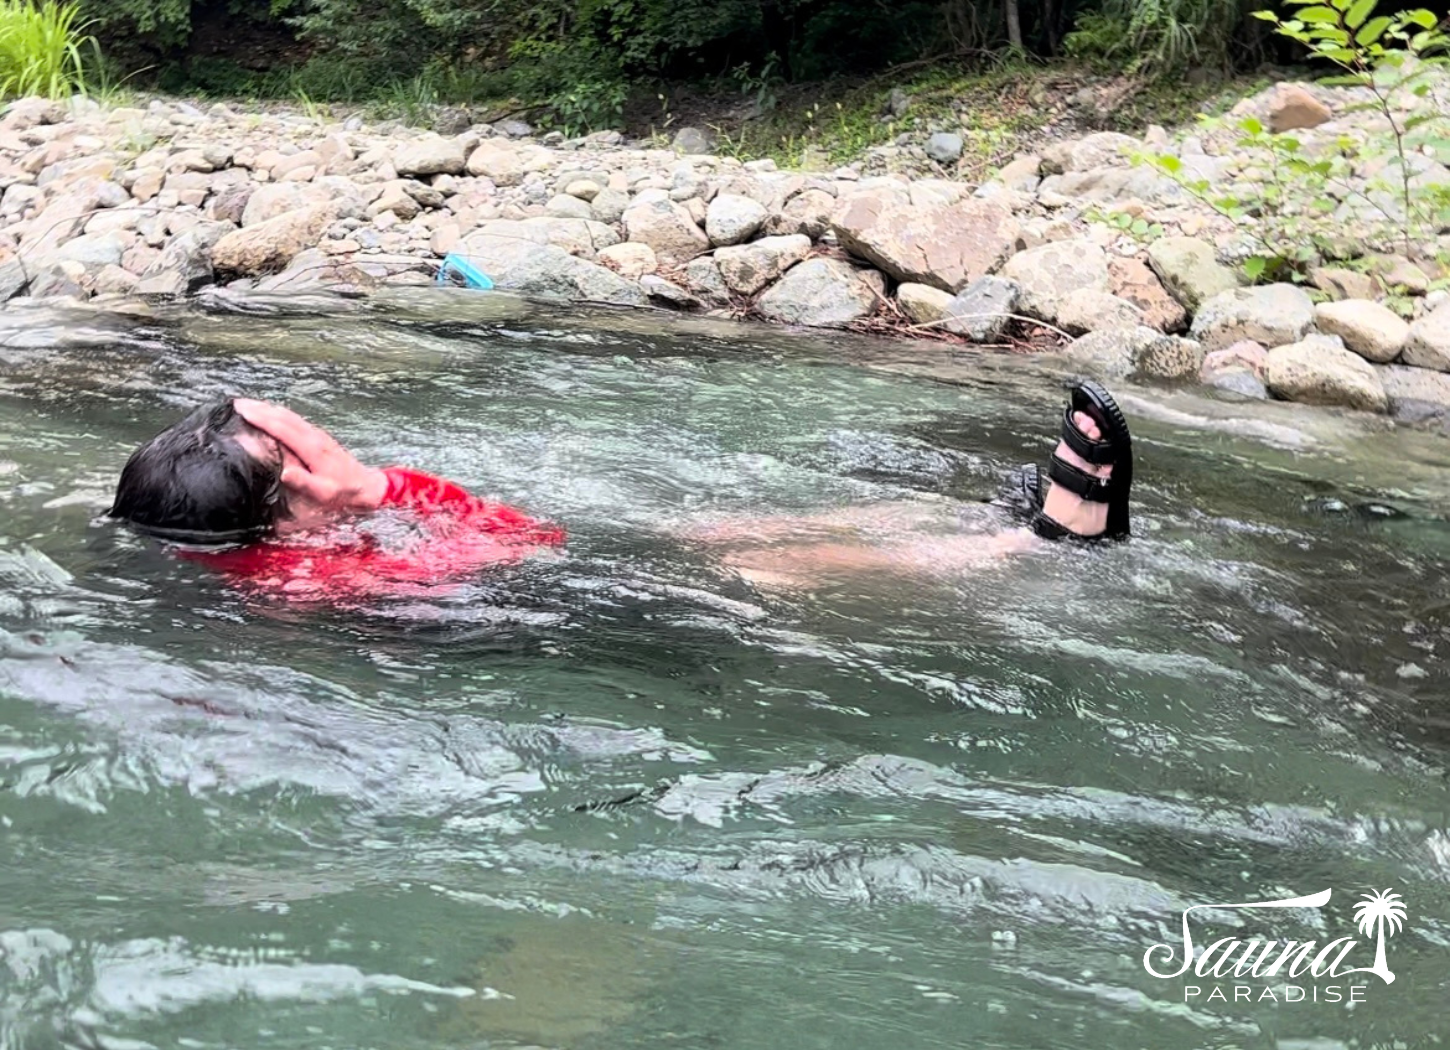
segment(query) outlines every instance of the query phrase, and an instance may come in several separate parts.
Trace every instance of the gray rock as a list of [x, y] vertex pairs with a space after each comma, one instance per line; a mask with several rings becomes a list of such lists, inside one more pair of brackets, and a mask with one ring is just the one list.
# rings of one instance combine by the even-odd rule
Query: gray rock
[[1423, 368], [1399, 365], [1387, 365], [1376, 369], [1389, 401], [1389, 411], [1397, 419], [1408, 422], [1420, 422], [1443, 419], [1450, 415], [1450, 374]]
[[1063, 354], [1092, 374], [1105, 379], [1121, 379], [1133, 374], [1137, 366], [1136, 362], [1143, 352], [1163, 337], [1157, 330], [1144, 326], [1099, 330], [1080, 337], [1066, 347]]
[[781, 208], [770, 215], [762, 229], [768, 235], [803, 234], [817, 240], [830, 229], [831, 216], [837, 204], [836, 196], [821, 189], [807, 188], [788, 200]]
[[130, 204], [131, 196], [127, 190], [116, 182], [107, 181], [99, 184], [96, 188], [96, 195], [97, 207], [105, 209], [121, 207]]
[[1326, 334], [1339, 336], [1347, 348], [1374, 363], [1386, 363], [1398, 357], [1409, 337], [1410, 325], [1386, 306], [1376, 302], [1365, 300], [1347, 299], [1342, 301], [1319, 303], [1314, 310], [1317, 329]]
[[927, 155], [931, 160], [943, 165], [956, 163], [962, 155], [964, 147], [964, 142], [962, 136], [949, 132], [939, 132], [930, 136], [924, 148]]
[[582, 219], [589, 220], [594, 218], [594, 212], [590, 203], [580, 198], [566, 194], [562, 194], [552, 197], [545, 206], [545, 215], [554, 217]]
[[18, 259], [13, 259], [0, 265], [0, 302], [6, 302], [18, 295], [25, 289], [30, 280], [30, 273]]
[[665, 200], [634, 204], [625, 211], [623, 218], [628, 240], [647, 244], [654, 250], [662, 265], [668, 267], [680, 266], [710, 248], [708, 237], [695, 223], [687, 210], [677, 203]]
[[1016, 312], [1021, 294], [1020, 286], [1012, 280], [990, 275], [976, 279], [949, 301], [945, 309], [946, 316], [952, 319], [940, 325], [944, 330], [963, 336], [976, 342], [989, 343], [999, 342], [1014, 319], [1010, 315]]
[[700, 295], [716, 301], [724, 301], [730, 298], [731, 292], [723, 277], [717, 264], [713, 258], [699, 257], [688, 263], [684, 269], [685, 278], [691, 290]]
[[909, 110], [911, 103], [910, 97], [906, 91], [899, 87], [893, 87], [889, 94], [887, 104], [887, 111], [890, 116], [900, 118]]
[[711, 152], [712, 143], [710, 136], [703, 130], [692, 127], [682, 127], [675, 134], [672, 144], [675, 150], [684, 154], [707, 154]]
[[1086, 171], [1047, 176], [1038, 187], [1038, 197], [1043, 204], [1058, 207], [1074, 203], [1080, 206], [1083, 202], [1100, 203], [1134, 200], [1144, 203], [1176, 203], [1184, 198], [1185, 192], [1176, 182], [1147, 168], [1099, 168]]
[[1450, 373], [1450, 305], [1444, 305], [1423, 316], [1410, 325], [1409, 334], [1402, 353], [1402, 359], [1405, 364]]
[[654, 274], [646, 274], [639, 279], [640, 287], [650, 299], [665, 303], [683, 309], [693, 309], [702, 306], [699, 300], [678, 286]]
[[711, 201], [707, 209], [705, 229], [711, 243], [718, 246], [736, 245], [748, 240], [759, 230], [767, 217], [767, 210], [762, 204], [750, 198], [730, 193], [719, 193]]
[[150, 295], [179, 296], [193, 293], [213, 280], [212, 251], [217, 242], [236, 227], [226, 223], [202, 223], [177, 236], [165, 247], [157, 260], [142, 275], [136, 289], [137, 294]]
[[1054, 143], [1042, 151], [1041, 169], [1045, 175], [1080, 172], [1113, 167], [1128, 168], [1131, 164], [1130, 154], [1144, 145], [1130, 136], [1112, 132], [1099, 132], [1081, 139]]
[[44, 266], [69, 261], [80, 263], [87, 270], [98, 270], [107, 265], [120, 265], [131, 239], [130, 235], [114, 232], [102, 234], [88, 235], [68, 241], [53, 252], [44, 260]]
[[1056, 323], [1070, 334], [1079, 335], [1102, 329], [1129, 328], [1147, 324], [1143, 311], [1131, 302], [1096, 288], [1081, 288], [1068, 293], [1058, 304]]
[[496, 132], [509, 138], [519, 139], [528, 137], [533, 134], [533, 128], [526, 122], [514, 119], [500, 121], [493, 126]]
[[873, 271], [857, 271], [848, 264], [835, 259], [815, 258], [794, 267], [773, 287], [758, 299], [755, 307], [765, 318], [783, 323], [813, 327], [842, 328], [875, 312], [885, 293], [885, 282], [881, 275]]
[[627, 192], [615, 189], [605, 188], [598, 193], [591, 203], [593, 218], [598, 222], [610, 224], [619, 222], [630, 205], [630, 198]]
[[452, 137], [466, 132], [472, 125], [473, 121], [471, 112], [465, 107], [459, 106], [447, 106], [440, 108], [433, 116], [433, 131], [439, 135]]
[[1288, 283], [1248, 288], [1237, 288], [1219, 293], [1202, 304], [1190, 329], [1190, 335], [1210, 350], [1222, 349], [1242, 340], [1250, 340], [1272, 347], [1295, 343], [1309, 330], [1314, 320], [1314, 303], [1302, 289]]
[[1196, 312], [1205, 301], [1240, 285], [1235, 273], [1218, 263], [1213, 246], [1196, 238], [1186, 237], [1164, 237], [1150, 244], [1147, 251], [1149, 264], [1171, 294], [1190, 312]]
[[900, 282], [924, 283], [955, 294], [977, 278], [996, 270], [1013, 250], [1019, 226], [1008, 210], [995, 201], [967, 198], [949, 206], [927, 207], [913, 205], [887, 189], [856, 192], [840, 202], [832, 217], [832, 227], [841, 245], [850, 253], [871, 262]]
[[1086, 239], [1074, 239], [1047, 244], [1012, 256], [1001, 270], [1001, 276], [1017, 282], [1021, 289], [1019, 307], [1023, 313], [1053, 323], [1057, 320], [1059, 306], [1068, 294], [1085, 288], [1106, 293], [1110, 282], [1106, 255], [1101, 247]]
[[931, 286], [915, 283], [900, 284], [897, 290], [897, 302], [900, 308], [914, 324], [923, 325], [939, 321], [948, 316], [948, 309], [954, 298], [951, 294]]
[[525, 294], [566, 300], [607, 302], [625, 305], [645, 305], [646, 295], [636, 282], [627, 280], [604, 267], [577, 257], [555, 246], [512, 237], [475, 233], [463, 239], [462, 250], [472, 263], [491, 278], [497, 287]]
[[470, 176], [487, 178], [500, 187], [516, 186], [522, 181], [524, 162], [518, 149], [504, 139], [487, 139], [479, 143], [468, 156], [465, 169]]
[[753, 295], [790, 268], [805, 259], [811, 250], [811, 241], [803, 235], [790, 235], [778, 237], [768, 237], [749, 244], [723, 247], [715, 251], [714, 260], [728, 288], [738, 295]]
[[1217, 369], [1204, 383], [1217, 391], [1230, 395], [1231, 399], [1242, 400], [1267, 400], [1269, 396], [1265, 383], [1249, 369], [1239, 368]]
[[1341, 340], [1331, 336], [1311, 336], [1299, 342], [1272, 348], [1268, 354], [1265, 379], [1267, 388], [1277, 397], [1308, 404], [1338, 406], [1381, 412], [1388, 411], [1388, 397], [1378, 373], [1369, 362], [1345, 348]]

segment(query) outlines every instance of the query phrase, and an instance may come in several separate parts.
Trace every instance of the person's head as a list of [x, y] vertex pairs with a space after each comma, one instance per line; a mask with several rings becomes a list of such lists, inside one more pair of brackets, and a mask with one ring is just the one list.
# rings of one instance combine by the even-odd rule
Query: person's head
[[158, 537], [188, 544], [207, 545], [248, 543], [269, 535], [288, 513], [281, 475], [284, 454], [275, 439], [245, 422], [228, 399], [205, 404], [134, 451], [123, 469], [110, 515]]

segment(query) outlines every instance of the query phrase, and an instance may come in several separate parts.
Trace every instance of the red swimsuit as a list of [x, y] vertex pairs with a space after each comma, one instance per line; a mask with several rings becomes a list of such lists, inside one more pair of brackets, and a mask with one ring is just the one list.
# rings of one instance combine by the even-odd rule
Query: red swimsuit
[[262, 589], [309, 597], [415, 594], [417, 586], [456, 580], [491, 565], [516, 562], [544, 548], [562, 545], [566, 535], [560, 527], [531, 517], [516, 508], [475, 497], [456, 484], [406, 467], [387, 468], [388, 488], [379, 508], [412, 510], [424, 535], [401, 552], [380, 547], [375, 538], [366, 534], [320, 545], [300, 538], [275, 539], [220, 553], [187, 552], [187, 556]]

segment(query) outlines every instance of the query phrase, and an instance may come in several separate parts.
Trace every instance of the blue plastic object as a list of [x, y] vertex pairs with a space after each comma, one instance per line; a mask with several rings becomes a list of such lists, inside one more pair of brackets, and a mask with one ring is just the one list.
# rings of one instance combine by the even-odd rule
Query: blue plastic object
[[461, 256], [451, 253], [446, 255], [439, 269], [436, 280], [439, 285], [452, 283], [451, 278], [455, 276], [460, 277], [465, 287], [481, 290], [490, 290], [494, 288], [492, 280]]

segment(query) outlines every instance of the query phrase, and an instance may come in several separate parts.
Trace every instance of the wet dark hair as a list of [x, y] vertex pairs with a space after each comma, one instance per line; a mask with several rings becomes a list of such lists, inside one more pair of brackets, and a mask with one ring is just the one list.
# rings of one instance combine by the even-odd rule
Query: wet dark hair
[[281, 461], [269, 462], [251, 455], [236, 439], [247, 432], [265, 441], [271, 440], [237, 414], [230, 399], [205, 404], [134, 451], [122, 470], [110, 516], [126, 521], [143, 532], [173, 542], [206, 546], [244, 544], [265, 537], [287, 513], [281, 482]]

